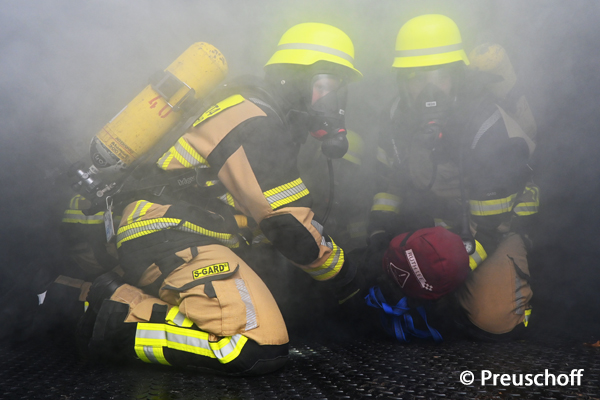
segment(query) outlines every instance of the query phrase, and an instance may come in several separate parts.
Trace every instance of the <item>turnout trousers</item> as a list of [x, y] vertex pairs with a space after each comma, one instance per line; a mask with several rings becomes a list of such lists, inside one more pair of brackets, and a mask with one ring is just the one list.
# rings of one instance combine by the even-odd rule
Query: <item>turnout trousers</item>
[[508, 334], [522, 323], [526, 327], [531, 311], [530, 303], [532, 296], [526, 247], [522, 238], [519, 234], [509, 233], [500, 243], [497, 249], [470, 274], [463, 286], [457, 290], [456, 295], [459, 303], [471, 324], [478, 328], [470, 332], [477, 336], [494, 340], [494, 336]]
[[[203, 370], [234, 375], [247, 375], [267, 373], [282, 367], [288, 356], [288, 334], [283, 318], [275, 301], [267, 287], [251, 268], [231, 250], [221, 245], [206, 245], [187, 248], [175, 254], [184, 262], [167, 275], [162, 283], [156, 297], [133, 285], [125, 284], [117, 288], [108, 300], [104, 300], [95, 322], [89, 346], [93, 353], [110, 351], [124, 352], [148, 363], [193, 367]], [[154, 264], [143, 273], [142, 280], [152, 280], [152, 275], [161, 274]]]

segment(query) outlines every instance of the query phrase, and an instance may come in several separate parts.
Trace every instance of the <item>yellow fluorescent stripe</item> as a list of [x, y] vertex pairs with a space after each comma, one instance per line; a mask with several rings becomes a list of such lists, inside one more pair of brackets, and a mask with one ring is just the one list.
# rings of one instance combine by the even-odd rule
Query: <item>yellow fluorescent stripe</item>
[[400, 209], [401, 202], [401, 198], [395, 195], [387, 193], [377, 193], [373, 199], [373, 203], [371, 211], [385, 211], [390, 212], [399, 213]]
[[164, 355], [164, 351], [162, 347], [155, 347], [151, 349], [155, 357], [160, 364], [167, 365], [171, 365], [166, 359]]
[[275, 202], [271, 204], [272, 209], [279, 207], [279, 206], [287, 204], [299, 199], [309, 194], [309, 193], [308, 189], [304, 189], [303, 191], [292, 196], [290, 196], [286, 198]]
[[184, 138], [180, 138], [178, 141], [179, 145], [183, 147], [189, 154], [191, 156], [200, 163], [209, 166], [207, 160], [202, 157]]
[[[248, 338], [242, 335], [240, 335], [234, 349], [230, 353], [224, 357], [219, 358], [219, 361], [223, 364], [229, 363], [233, 360], [238, 357], [241, 351], [248, 340]], [[229, 344], [232, 338], [225, 338], [230, 340], [224, 344]], [[214, 342], [210, 342], [211, 349], [213, 347]], [[217, 344], [225, 340], [226, 339], [221, 339]]]
[[276, 187], [265, 192], [262, 193], [273, 209], [274, 209], [297, 200], [309, 194], [308, 190], [300, 178], [280, 186]]
[[371, 209], [371, 211], [385, 211], [390, 212], [399, 213], [399, 211], [398, 207], [386, 205], [373, 205]]
[[187, 327], [191, 327], [193, 324], [193, 322], [183, 314], [181, 314], [178, 306], [173, 306], [169, 311], [166, 317], [166, 322], [171, 325], [178, 326]]
[[338, 274], [344, 263], [344, 253], [342, 249], [334, 243], [333, 244], [334, 247], [332, 252], [328, 258], [324, 263], [319, 266], [315, 268], [306, 268], [304, 269], [313, 279], [318, 280], [326, 280]]
[[159, 161], [165, 158], [163, 162], [160, 164], [159, 165], [160, 168], [164, 170], [167, 170], [173, 158], [173, 155], [171, 151], [167, 151]]
[[174, 157], [178, 161], [186, 168], [191, 168], [194, 166], [186, 160], [182, 155], [173, 148], [171, 150], [171, 153]]
[[[117, 232], [117, 245], [118, 249], [124, 242], [137, 238], [165, 229], [169, 229], [178, 225], [182, 220], [174, 218], [153, 218], [155, 219], [142, 220], [125, 225], [119, 228]], [[183, 230], [185, 227], [193, 232], [217, 239], [230, 248], [239, 248], [239, 242], [233, 234], [214, 232], [186, 221], [178, 230]], [[148, 227], [148, 225], [156, 225], [155, 228]], [[138, 232], [132, 233], [130, 232], [138, 230]]]
[[530, 309], [526, 309], [524, 312], [524, 317], [525, 315], [523, 322], [525, 327], [529, 326], [528, 325], [528, 324], [532, 310]]
[[148, 363], [152, 363], [148, 358], [144, 350], [144, 346], [139, 345], [135, 345], [134, 348], [137, 355], [142, 361]]
[[134, 222], [133, 219], [133, 218], [141, 204], [145, 203], [144, 202], [144, 200], [141, 200], [137, 201], [134, 208], [130, 214], [127, 219], [127, 223], [130, 224]]
[[491, 215], [496, 215], [508, 212], [510, 212], [515, 198], [516, 198], [517, 194], [512, 195], [501, 199], [486, 200], [488, 201], [471, 200], [469, 201], [472, 215], [482, 216]]
[[[155, 357], [160, 361], [162, 355], [162, 359], [166, 363], [162, 347], [173, 349], [211, 358], [216, 358], [222, 363], [228, 363], [238, 356], [248, 339], [242, 335], [234, 335], [237, 342], [233, 343], [232, 337], [227, 337], [223, 338], [217, 342], [208, 342], [208, 333], [201, 331], [163, 324], [151, 323], [138, 323], [137, 331], [143, 334], [145, 332], [157, 332], [165, 336], [159, 339], [155, 338], [136, 337], [135, 342], [135, 348], [136, 352], [141, 359], [147, 362], [153, 362], [148, 359], [146, 352], [148, 346], [154, 350]], [[206, 347], [200, 347], [196, 345], [191, 345], [173, 340], [169, 340], [169, 334], [173, 335], [171, 338], [177, 337], [180, 341], [187, 337], [200, 340], [198, 344]], [[227, 346], [232, 346], [231, 351], [222, 357], [216, 355], [223, 350], [228, 351]], [[160, 349], [158, 355], [155, 349]]]
[[70, 201], [70, 203], [69, 208], [73, 209], [80, 210], [80, 199], [81, 201], [85, 200], [85, 198], [79, 194], [76, 194]]
[[286, 190], [291, 189], [296, 186], [300, 185], [302, 182], [301, 178], [299, 178], [295, 180], [286, 184], [279, 186], [268, 191], [264, 192], [265, 197], [268, 197]]
[[481, 244], [476, 240], [475, 241], [476, 248], [475, 251], [472, 255], [469, 256], [469, 265], [471, 269], [472, 270], [476, 269], [487, 257], [487, 253]]
[[241, 103], [245, 100], [241, 95], [237, 94], [232, 96], [231, 96], [220, 102], [210, 108], [201, 116], [193, 123], [193, 127], [195, 127], [202, 122], [207, 119], [230, 107], [234, 106]]

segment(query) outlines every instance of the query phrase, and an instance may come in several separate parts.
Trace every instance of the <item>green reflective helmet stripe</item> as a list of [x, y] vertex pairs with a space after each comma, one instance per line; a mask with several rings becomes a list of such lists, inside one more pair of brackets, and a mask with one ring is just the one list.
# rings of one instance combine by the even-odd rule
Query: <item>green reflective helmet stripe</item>
[[342, 58], [351, 63], [354, 63], [354, 58], [348, 54], [340, 50], [325, 46], [321, 45], [312, 44], [304, 43], [291, 43], [287, 44], [282, 44], [277, 47], [277, 51], [282, 50], [307, 50], [320, 52], [335, 56]]
[[458, 43], [456, 44], [422, 49], [406, 50], [396, 50], [396, 56], [401, 57], [410, 57], [432, 55], [450, 52], [454, 51], [458, 51], [463, 49], [462, 43]]

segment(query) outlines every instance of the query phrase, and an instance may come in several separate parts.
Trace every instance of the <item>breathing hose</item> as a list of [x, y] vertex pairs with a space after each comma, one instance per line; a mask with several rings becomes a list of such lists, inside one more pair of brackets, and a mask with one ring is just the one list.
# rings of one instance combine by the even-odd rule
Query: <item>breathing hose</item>
[[334, 200], [334, 175], [332, 162], [332, 158], [327, 158], [328, 171], [329, 179], [329, 195], [328, 202], [324, 216], [322, 221], [322, 225], [324, 226], [330, 214]]

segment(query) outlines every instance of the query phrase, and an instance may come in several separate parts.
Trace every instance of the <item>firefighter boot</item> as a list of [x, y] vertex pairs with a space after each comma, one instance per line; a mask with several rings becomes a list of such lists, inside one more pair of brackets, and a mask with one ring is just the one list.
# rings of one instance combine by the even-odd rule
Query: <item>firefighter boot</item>
[[80, 356], [85, 359], [89, 358], [89, 345], [92, 338], [97, 317], [104, 300], [109, 299], [112, 295], [123, 283], [119, 275], [112, 271], [104, 274], [95, 279], [91, 286], [87, 297], [87, 301], [89, 305], [86, 311], [79, 321], [77, 327], [77, 346]]

